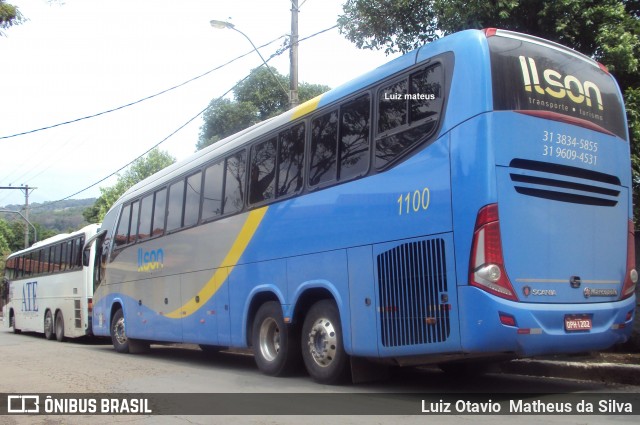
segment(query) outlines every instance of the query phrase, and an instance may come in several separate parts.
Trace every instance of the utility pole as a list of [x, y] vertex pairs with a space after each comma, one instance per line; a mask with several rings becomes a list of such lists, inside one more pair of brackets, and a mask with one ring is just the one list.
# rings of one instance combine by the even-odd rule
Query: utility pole
[[[23, 191], [25, 198], [25, 215], [24, 217], [26, 222], [30, 224], [29, 219], [29, 196], [30, 192], [38, 188], [36, 187], [30, 187], [27, 185], [16, 187], [10, 186], [0, 187], [0, 189], [6, 189], [8, 190], [13, 189], [17, 189]], [[25, 226], [25, 237], [24, 241], [25, 245], [25, 249], [29, 247], [29, 226]]]
[[[29, 186], [25, 185], [23, 191], [25, 195], [25, 219], [28, 223], [29, 221]], [[25, 226], [25, 248], [29, 248], [29, 226]], [[35, 188], [30, 189], [34, 191]]]
[[298, 15], [299, 9], [298, 4], [298, 0], [291, 0], [292, 7], [291, 12], [291, 30], [290, 43], [291, 47], [290, 52], [290, 95], [289, 93], [290, 108], [296, 107], [299, 103], [298, 94], [298, 40], [299, 36], [298, 31]]

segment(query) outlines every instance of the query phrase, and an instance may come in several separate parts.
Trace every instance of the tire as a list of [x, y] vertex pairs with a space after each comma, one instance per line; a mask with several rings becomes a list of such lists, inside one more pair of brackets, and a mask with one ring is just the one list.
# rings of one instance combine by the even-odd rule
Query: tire
[[111, 324], [110, 330], [112, 342], [114, 347], [117, 352], [122, 353], [129, 353], [129, 341], [126, 335], [125, 326], [125, 321], [123, 313], [121, 309], [118, 309], [115, 313], [112, 319]]
[[252, 342], [255, 355], [255, 361], [260, 371], [269, 376], [283, 376], [290, 375], [299, 367], [301, 360], [299, 345], [299, 335], [294, 327], [285, 325], [281, 305], [277, 302], [271, 301], [264, 304], [258, 309], [253, 323], [252, 334]]
[[302, 355], [306, 369], [311, 377], [317, 382], [323, 384], [335, 384], [344, 383], [349, 375], [349, 359], [347, 354], [344, 350], [342, 332], [339, 312], [337, 306], [333, 300], [321, 300], [313, 305], [305, 318], [302, 330]]
[[55, 335], [56, 339], [60, 342], [64, 342], [65, 341], [64, 330], [64, 320], [62, 312], [58, 311], [56, 315], [55, 324]]
[[44, 335], [47, 340], [52, 340], [54, 339], [56, 335], [54, 332], [54, 324], [51, 312], [50, 310], [47, 310], [44, 321]]

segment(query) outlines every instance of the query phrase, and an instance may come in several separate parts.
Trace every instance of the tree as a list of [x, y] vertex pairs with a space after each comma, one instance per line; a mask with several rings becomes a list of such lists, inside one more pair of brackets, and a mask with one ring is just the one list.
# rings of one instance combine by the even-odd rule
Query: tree
[[124, 194], [130, 187], [168, 166], [175, 162], [175, 158], [168, 153], [155, 148], [147, 156], [137, 159], [123, 174], [119, 176], [115, 185], [107, 188], [100, 188], [101, 195], [96, 201], [93, 206], [86, 209], [83, 213], [85, 220], [90, 223], [97, 223], [101, 222], [105, 215], [118, 198]]
[[7, 29], [12, 26], [17, 25], [23, 22], [24, 18], [17, 7], [7, 3], [3, 0], [0, 0], [0, 35], [4, 35], [3, 29]]
[[616, 78], [624, 95], [628, 118], [632, 157], [633, 185], [636, 209], [635, 213], [636, 221], [640, 220], [640, 116], [640, 79], [638, 73], [640, 62], [640, 1], [635, 0], [404, 0], [348, 0], [343, 7], [344, 14], [338, 20], [340, 31], [360, 48], [383, 49], [388, 53], [399, 51], [405, 52], [445, 35], [466, 29], [494, 27], [522, 32], [548, 39], [570, 47], [606, 65]]
[[[199, 150], [259, 122], [277, 115], [287, 110], [289, 106], [288, 94], [283, 91], [281, 86], [287, 87], [289, 84], [288, 77], [282, 75], [272, 67], [270, 72], [264, 67], [260, 67], [253, 70], [248, 78], [238, 83], [234, 90], [234, 100], [224, 99], [213, 99], [203, 117], [204, 121], [196, 147]], [[328, 86], [303, 82], [299, 84], [298, 92], [300, 101], [303, 102], [319, 95], [329, 90]], [[278, 80], [274, 79], [274, 74]]]

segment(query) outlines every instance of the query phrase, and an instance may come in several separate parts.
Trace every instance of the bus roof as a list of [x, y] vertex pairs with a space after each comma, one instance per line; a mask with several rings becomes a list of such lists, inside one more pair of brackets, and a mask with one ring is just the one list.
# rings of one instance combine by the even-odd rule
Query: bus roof
[[91, 224], [84, 227], [76, 231], [68, 233], [62, 233], [40, 241], [34, 243], [31, 247], [12, 253], [8, 258], [23, 254], [44, 246], [83, 234], [87, 235], [91, 235], [97, 232], [102, 224], [99, 223], [97, 224]]

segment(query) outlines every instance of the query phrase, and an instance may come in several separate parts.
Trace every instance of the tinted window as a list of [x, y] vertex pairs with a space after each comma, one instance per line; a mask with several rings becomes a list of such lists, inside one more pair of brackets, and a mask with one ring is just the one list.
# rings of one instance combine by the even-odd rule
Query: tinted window
[[223, 214], [227, 214], [237, 212], [242, 210], [244, 202], [243, 203], [245, 188], [244, 189], [246, 174], [246, 155], [244, 151], [242, 151], [226, 159], [226, 172], [224, 197]]
[[61, 254], [59, 263], [60, 265], [60, 271], [65, 271], [67, 268], [68, 252], [67, 245], [66, 243], [62, 243], [60, 244], [61, 250]]
[[131, 213], [131, 205], [127, 205], [123, 207], [120, 219], [115, 237], [115, 243], [116, 247], [118, 247], [127, 244], [128, 235]]
[[430, 67], [425, 70], [414, 73], [410, 75], [410, 79], [411, 95], [409, 100], [410, 116], [410, 121], [413, 123], [438, 115], [442, 109], [444, 99], [443, 90], [444, 81], [443, 66], [439, 65]]
[[250, 183], [249, 189], [250, 191], [250, 203], [253, 204], [272, 199], [275, 197], [276, 142], [275, 138], [263, 142], [255, 145], [251, 150], [251, 160]]
[[407, 113], [407, 99], [405, 96], [407, 93], [407, 80], [405, 79], [385, 87], [379, 91], [378, 96], [379, 111], [378, 112], [378, 132], [382, 133], [403, 125], [407, 123], [408, 114]]
[[433, 136], [440, 118], [444, 102], [444, 66], [439, 63], [426, 68], [413, 72], [400, 81], [382, 87], [378, 92], [378, 118], [376, 145], [376, 158], [375, 163], [377, 168], [383, 168], [403, 155], [422, 142]]
[[202, 221], [207, 220], [222, 215], [224, 175], [224, 159], [210, 166], [205, 170], [202, 213]]
[[48, 247], [43, 250], [42, 261], [43, 263], [42, 268], [42, 272], [45, 273], [49, 273], [50, 271], [50, 255], [51, 249], [52, 248]]
[[153, 195], [149, 195], [142, 199], [141, 204], [140, 215], [137, 238], [139, 240], [143, 240], [149, 238], [151, 234], [151, 225], [153, 210]]
[[166, 230], [171, 231], [180, 228], [182, 225], [182, 218], [184, 195], [184, 179], [173, 184], [169, 188], [168, 208]]
[[312, 138], [311, 143], [309, 181], [309, 185], [314, 186], [322, 183], [336, 180], [337, 174], [337, 148], [338, 126], [338, 114], [337, 110], [328, 113], [312, 121]]
[[139, 201], [135, 201], [137, 202], [132, 203], [131, 216], [131, 222], [129, 235], [128, 242], [131, 243], [135, 242], [138, 230], [139, 210]]
[[156, 191], [154, 200], [153, 219], [152, 236], [158, 236], [164, 234], [164, 227], [166, 207], [166, 198], [167, 192], [166, 188]]
[[199, 218], [201, 185], [201, 173], [199, 172], [187, 178], [186, 183], [185, 209], [183, 226], [191, 226], [196, 224]]
[[491, 57], [494, 109], [499, 110], [543, 110], [571, 116], [589, 121], [608, 130], [626, 140], [627, 134], [622, 102], [619, 96], [616, 84], [612, 77], [593, 64], [562, 50], [549, 48], [544, 45], [498, 36], [488, 38]]
[[369, 137], [370, 105], [369, 96], [367, 95], [347, 104], [341, 108], [340, 145], [340, 163], [339, 180], [345, 180], [350, 179], [364, 174], [368, 170], [369, 164]]
[[283, 196], [295, 193], [301, 189], [303, 184], [304, 151], [305, 141], [305, 125], [301, 124], [289, 129], [281, 132], [279, 136], [278, 153], [278, 190], [277, 196]]
[[60, 251], [61, 249], [60, 244], [56, 244], [52, 249], [53, 256], [51, 261], [52, 263], [52, 270], [50, 269], [52, 272], [56, 272], [60, 270]]

